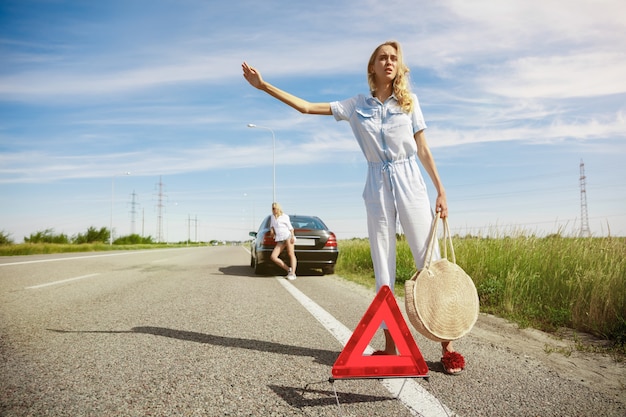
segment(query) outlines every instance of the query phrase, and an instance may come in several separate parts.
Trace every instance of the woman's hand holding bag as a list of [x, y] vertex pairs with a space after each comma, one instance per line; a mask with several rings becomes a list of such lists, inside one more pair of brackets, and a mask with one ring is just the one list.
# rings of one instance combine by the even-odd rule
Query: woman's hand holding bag
[[[479, 301], [476, 288], [472, 280], [461, 267], [457, 265], [448, 225], [447, 218], [443, 218], [444, 232], [444, 254], [442, 259], [431, 261], [436, 243], [438, 246], [437, 228], [441, 213], [437, 213], [432, 226], [429, 245], [426, 253], [424, 268], [416, 273], [411, 280], [405, 281], [405, 297], [406, 311], [410, 321], [417, 331], [424, 336], [434, 341], [442, 342], [456, 340], [468, 334], [477, 320], [479, 311]], [[450, 245], [451, 259], [448, 261], [447, 250]]]

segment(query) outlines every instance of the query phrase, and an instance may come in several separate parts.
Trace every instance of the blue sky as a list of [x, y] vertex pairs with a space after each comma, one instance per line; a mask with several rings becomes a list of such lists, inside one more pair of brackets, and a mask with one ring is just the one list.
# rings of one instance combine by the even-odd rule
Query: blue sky
[[[594, 236], [626, 235], [626, 5], [622, 0], [559, 0], [335, 1], [304, 2], [281, 0], [216, 2], [212, 1], [54, 1], [3, 0], [0, 6], [0, 227], [17, 242], [34, 232], [49, 229], [72, 236], [91, 227], [109, 227], [112, 218], [116, 236], [133, 232], [157, 237], [159, 210], [162, 215], [162, 237], [166, 240], [244, 240], [270, 210], [272, 199], [272, 130], [275, 135], [276, 198], [289, 213], [319, 215], [341, 239], [366, 236], [365, 210], [361, 195], [365, 178], [365, 162], [347, 124], [331, 117], [302, 115], [249, 86], [240, 74], [242, 60], [258, 68], [269, 82], [311, 101], [335, 101], [368, 91], [365, 74], [368, 56], [379, 43], [393, 38], [401, 42], [428, 126], [426, 135], [448, 194], [451, 227], [456, 234], [498, 235], [522, 233], [575, 235], [581, 227], [580, 162], [584, 160], [589, 227]], [[248, 122], [271, 129], [250, 129]]]

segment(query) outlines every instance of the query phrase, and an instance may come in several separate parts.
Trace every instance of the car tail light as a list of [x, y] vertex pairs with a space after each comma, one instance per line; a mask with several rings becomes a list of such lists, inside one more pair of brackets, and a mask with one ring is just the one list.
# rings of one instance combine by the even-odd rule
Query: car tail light
[[331, 232], [326, 242], [325, 247], [337, 247], [337, 240], [335, 234]]
[[275, 241], [272, 237], [270, 232], [266, 232], [263, 237], [263, 240], [262, 245], [265, 246], [275, 246]]

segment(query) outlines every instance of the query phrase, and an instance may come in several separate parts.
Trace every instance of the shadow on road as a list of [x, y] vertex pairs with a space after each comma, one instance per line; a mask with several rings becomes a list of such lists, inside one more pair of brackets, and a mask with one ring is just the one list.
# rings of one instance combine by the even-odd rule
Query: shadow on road
[[[251, 266], [243, 265], [234, 265], [230, 266], [222, 267], [218, 269], [221, 274], [225, 275], [249, 277], [264, 278], [272, 278], [285, 275], [285, 271], [277, 267], [269, 267], [267, 274], [256, 274]], [[302, 270], [298, 269], [298, 275], [303, 276], [325, 276], [320, 269], [310, 269]], [[220, 275], [216, 273], [215, 275]]]
[[46, 329], [49, 331], [60, 333], [72, 333], [131, 334], [147, 334], [181, 340], [227, 347], [232, 347], [259, 351], [264, 352], [278, 353], [288, 355], [312, 357], [318, 363], [323, 365], [332, 366], [340, 352], [309, 348], [278, 343], [252, 339], [229, 337], [160, 327], [144, 326], [140, 327], [134, 327], [130, 330], [125, 330], [117, 331], [113, 330], [107, 331], [74, 331], [54, 329]]
[[[233, 265], [231, 266], [221, 267], [218, 269], [221, 274], [226, 275], [236, 276], [253, 277], [259, 276], [255, 274], [253, 269], [249, 266], [245, 265]], [[219, 275], [218, 273], [214, 275]]]
[[[269, 385], [269, 388], [273, 390], [276, 394], [282, 398], [291, 406], [297, 408], [327, 406], [336, 406], [337, 400], [332, 390], [324, 390], [296, 387], [273, 385]], [[370, 402], [375, 402], [390, 401], [394, 399], [389, 397], [351, 393], [343, 393], [338, 391], [337, 395], [341, 404], [346, 404]]]

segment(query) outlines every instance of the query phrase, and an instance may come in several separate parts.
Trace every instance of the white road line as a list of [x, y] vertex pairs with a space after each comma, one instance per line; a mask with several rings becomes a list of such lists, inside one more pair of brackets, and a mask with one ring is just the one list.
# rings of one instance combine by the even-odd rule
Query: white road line
[[[381, 382], [389, 392], [406, 406], [413, 415], [429, 417], [449, 416], [456, 415], [442, 403], [419, 384], [412, 379], [400, 378], [381, 379]], [[289, 282], [282, 277], [276, 277], [280, 284], [298, 301], [344, 346], [349, 340], [353, 332], [345, 326]], [[364, 353], [371, 353], [375, 350], [369, 345]]]
[[95, 274], [90, 274], [73, 278], [57, 281], [47, 283], [28, 287], [24, 288], [26, 289], [37, 289], [49, 286], [56, 285], [64, 283], [83, 279], [88, 278], [99, 275], [99, 273], [93, 273]]
[[[27, 261], [12, 262], [6, 263], [0, 263], [0, 267], [6, 266], [19, 265], [40, 263], [61, 261], [82, 259], [86, 259], [103, 257], [118, 256], [136, 254], [148, 252], [156, 250], [154, 249], [149, 249], [147, 250], [136, 250], [138, 251], [131, 250], [123, 252], [110, 253], [104, 254], [81, 256], [68, 257], [58, 258], [54, 258], [37, 260]], [[177, 248], [170, 249], [158, 249], [158, 251], [168, 251], [177, 250]]]

